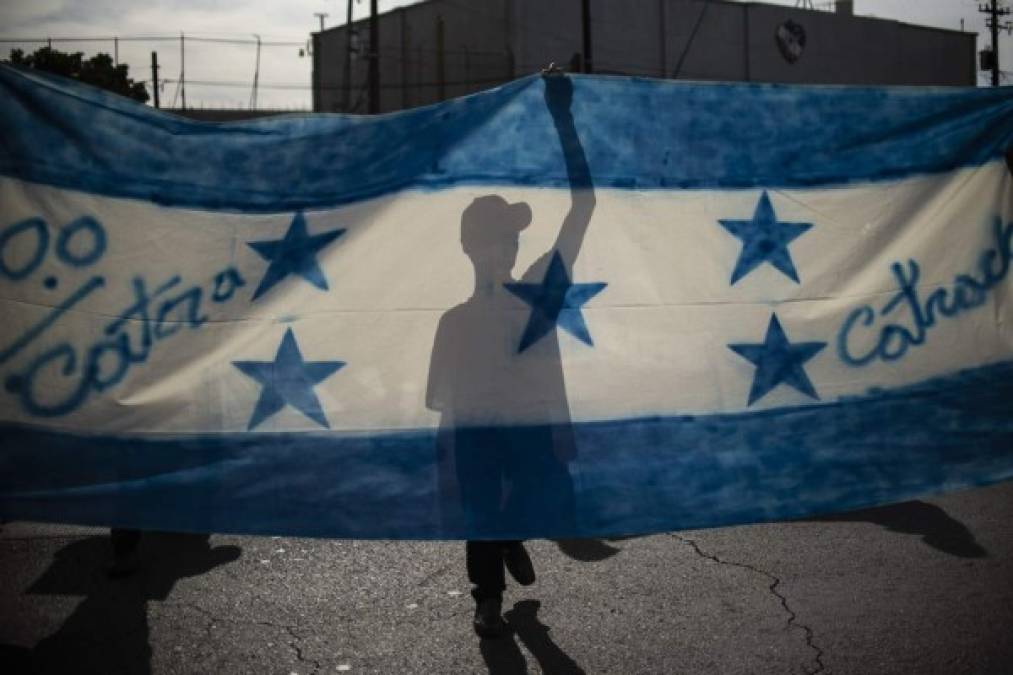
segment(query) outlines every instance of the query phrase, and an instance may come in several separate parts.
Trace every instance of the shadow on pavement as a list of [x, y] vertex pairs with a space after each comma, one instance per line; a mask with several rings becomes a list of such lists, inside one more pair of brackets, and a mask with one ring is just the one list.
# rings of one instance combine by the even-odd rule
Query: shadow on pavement
[[554, 541], [563, 554], [572, 559], [579, 562], [598, 562], [610, 558], [618, 553], [623, 549], [611, 546], [604, 541], [597, 539], [562, 539]]
[[583, 538], [563, 539], [553, 540], [562, 553], [573, 560], [580, 562], [599, 562], [607, 559], [622, 551], [622, 548], [610, 545], [610, 543], [618, 543], [643, 538], [650, 535], [637, 534], [631, 535], [610, 536], [604, 539]]
[[988, 552], [976, 542], [974, 535], [964, 524], [951, 517], [941, 508], [932, 504], [916, 500], [897, 504], [838, 514], [834, 514], [813, 519], [812, 522], [870, 522], [884, 527], [893, 532], [921, 535], [924, 542], [935, 549], [954, 556], [969, 558], [987, 557]]
[[107, 575], [111, 558], [110, 538], [97, 536], [74, 542], [57, 552], [49, 568], [28, 590], [28, 594], [85, 596], [83, 600], [55, 634], [41, 640], [32, 650], [0, 645], [0, 656], [12, 657], [20, 667], [14, 672], [41, 673], [150, 673], [151, 657], [147, 611], [148, 600], [165, 600], [178, 580], [199, 575], [240, 558], [241, 548], [234, 546], [209, 546], [209, 535], [162, 533], [145, 533], [140, 543], [140, 568], [128, 578], [112, 579]]
[[584, 670], [552, 640], [549, 634], [550, 627], [542, 623], [536, 616], [541, 603], [536, 600], [524, 600], [516, 603], [513, 608], [504, 614], [511, 628], [511, 634], [498, 639], [483, 639], [480, 643], [480, 649], [491, 675], [515, 675], [528, 673], [527, 664], [514, 636], [518, 638], [538, 662], [538, 668], [541, 672], [562, 675], [584, 675]]

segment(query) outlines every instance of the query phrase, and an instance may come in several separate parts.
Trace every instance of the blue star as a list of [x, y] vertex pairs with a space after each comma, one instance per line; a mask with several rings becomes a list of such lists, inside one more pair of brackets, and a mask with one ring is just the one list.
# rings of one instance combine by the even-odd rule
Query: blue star
[[579, 308], [605, 288], [607, 284], [602, 282], [577, 284], [571, 283], [559, 252], [555, 251], [551, 260], [543, 282], [539, 284], [525, 283], [504, 283], [507, 289], [532, 307], [532, 312], [522, 337], [518, 352], [522, 352], [558, 325], [588, 345], [593, 343]]
[[720, 224], [732, 234], [742, 240], [743, 247], [732, 274], [730, 284], [733, 285], [740, 279], [764, 262], [768, 262], [798, 284], [799, 278], [787, 247], [789, 243], [811, 228], [812, 223], [795, 223], [778, 221], [766, 191], [764, 190], [751, 220], [719, 220]]
[[306, 222], [302, 213], [298, 211], [284, 237], [278, 240], [247, 242], [259, 255], [270, 263], [252, 298], [254, 301], [291, 273], [296, 273], [321, 290], [328, 290], [328, 284], [315, 258], [316, 253], [343, 234], [346, 230], [340, 229], [311, 236], [307, 234]]
[[787, 384], [804, 394], [818, 400], [818, 396], [802, 365], [814, 356], [826, 346], [826, 342], [789, 343], [777, 317], [774, 313], [771, 318], [763, 344], [730, 344], [728, 347], [755, 365], [756, 369], [747, 404], [751, 405], [757, 400], [765, 395], [781, 383]]
[[286, 332], [273, 362], [255, 361], [233, 361], [233, 365], [246, 375], [256, 380], [263, 388], [249, 423], [248, 431], [279, 411], [287, 404], [292, 406], [323, 427], [330, 428], [313, 387], [343, 367], [346, 362], [336, 361], [304, 362], [293, 333], [290, 327]]

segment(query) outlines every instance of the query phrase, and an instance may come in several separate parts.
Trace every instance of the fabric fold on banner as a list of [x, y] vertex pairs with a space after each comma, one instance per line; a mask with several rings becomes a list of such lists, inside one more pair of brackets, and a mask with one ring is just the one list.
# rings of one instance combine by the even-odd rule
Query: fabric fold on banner
[[61, 78], [0, 65], [0, 517], [167, 530], [366, 538], [485, 539], [600, 537], [794, 518], [882, 504], [1013, 478], [1013, 90], [716, 84], [566, 75], [531, 76], [463, 99], [382, 116], [302, 115], [217, 124], [185, 120]]

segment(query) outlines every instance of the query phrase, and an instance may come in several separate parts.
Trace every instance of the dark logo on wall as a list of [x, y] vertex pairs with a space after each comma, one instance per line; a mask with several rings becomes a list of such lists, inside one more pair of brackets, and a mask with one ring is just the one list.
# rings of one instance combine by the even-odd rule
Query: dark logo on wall
[[793, 64], [800, 58], [805, 47], [806, 41], [806, 36], [804, 28], [799, 24], [791, 20], [787, 20], [778, 27], [775, 34], [775, 37], [778, 48], [784, 59], [789, 63]]

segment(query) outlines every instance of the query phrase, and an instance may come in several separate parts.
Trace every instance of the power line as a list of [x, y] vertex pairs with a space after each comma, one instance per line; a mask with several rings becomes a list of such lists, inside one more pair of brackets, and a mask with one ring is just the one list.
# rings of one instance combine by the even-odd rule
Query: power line
[[[179, 34], [172, 36], [80, 37], [24, 38], [0, 38], [0, 44], [47, 44], [51, 42], [76, 42], [85, 43], [118, 41], [123, 42], [178, 42]], [[185, 33], [186, 42], [193, 42], [257, 46], [259, 42], [255, 39], [212, 38], [198, 37]], [[507, 52], [500, 50], [444, 49], [443, 53], [449, 55], [466, 55], [474, 57], [503, 57]], [[271, 41], [261, 40], [258, 45], [263, 46], [305, 47], [306, 42], [280, 41]], [[381, 47], [378, 51], [382, 54], [400, 54], [401, 50], [396, 47]], [[434, 48], [418, 48], [414, 50], [426, 54], [434, 54], [438, 51]]]
[[[440, 82], [433, 81], [410, 83], [381, 83], [381, 89], [435, 88], [441, 85], [448, 86], [465, 86], [491, 84], [500, 84], [510, 80], [507, 76], [501, 77], [478, 78]], [[197, 80], [186, 78], [186, 84], [192, 86], [217, 86], [229, 88], [250, 88], [250, 82], [234, 80]], [[312, 90], [314, 85], [287, 83], [262, 83], [258, 83], [258, 89], [295, 90]], [[336, 90], [344, 88], [342, 84], [332, 85], [320, 84], [317, 88], [327, 90]], [[179, 83], [179, 78], [162, 78], [158, 81], [165, 84]], [[150, 79], [137, 81], [151, 83]]]
[[[103, 42], [173, 42], [179, 40], [179, 34], [173, 36], [155, 35], [101, 36], [76, 37], [72, 36], [47, 37], [0, 38], [0, 43], [47, 44], [58, 42], [75, 42], [80, 43]], [[257, 45], [258, 41], [254, 39], [226, 38], [200, 37], [187, 34], [186, 39], [194, 42], [220, 44], [249, 45]], [[305, 40], [297, 41], [259, 41], [261, 47], [300, 47], [305, 46]]]

